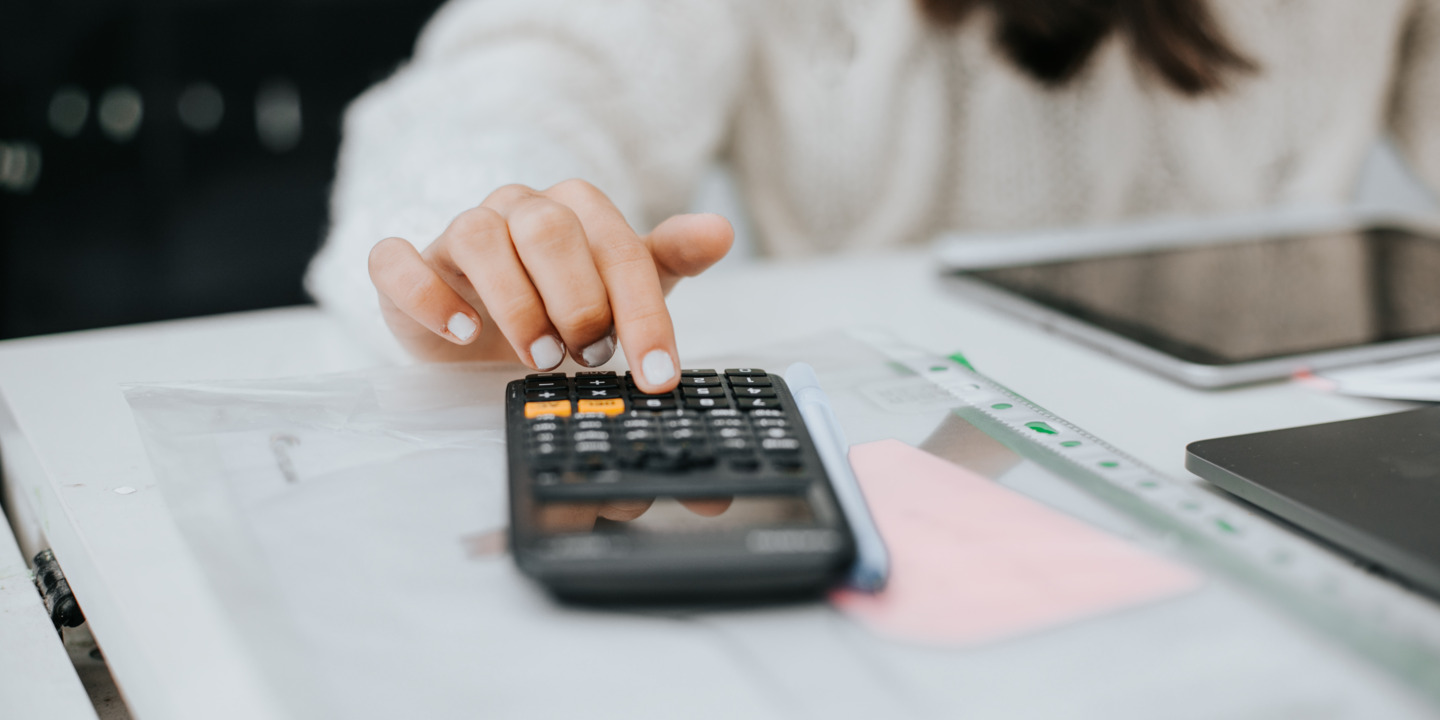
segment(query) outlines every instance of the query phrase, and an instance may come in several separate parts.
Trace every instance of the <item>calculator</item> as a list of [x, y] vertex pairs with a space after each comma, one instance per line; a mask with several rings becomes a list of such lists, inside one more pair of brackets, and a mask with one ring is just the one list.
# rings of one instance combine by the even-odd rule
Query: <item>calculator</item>
[[534, 373], [507, 385], [506, 412], [511, 505], [511, 542], [518, 567], [558, 595], [581, 600], [714, 598], [819, 592], [844, 575], [854, 557], [854, 542], [816, 448], [782, 378], [758, 368], [683, 369], [679, 386], [671, 393], [645, 394], [627, 372]]

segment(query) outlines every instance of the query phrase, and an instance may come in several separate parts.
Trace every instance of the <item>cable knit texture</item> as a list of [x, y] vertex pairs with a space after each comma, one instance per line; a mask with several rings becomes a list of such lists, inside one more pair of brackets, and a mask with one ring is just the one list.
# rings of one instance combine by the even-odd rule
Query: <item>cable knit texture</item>
[[507, 182], [543, 188], [569, 177], [587, 178], [607, 193], [640, 231], [685, 208], [703, 172], [718, 158], [728, 158], [742, 187], [763, 252], [783, 256], [921, 242], [942, 230], [992, 230], [1112, 222], [1139, 216], [1247, 211], [1269, 206], [1345, 202], [1374, 138], [1388, 128], [1413, 168], [1432, 188], [1440, 187], [1440, 0], [1211, 0], [1214, 11], [1234, 43], [1263, 68], [1217, 96], [1187, 100], [1135, 65], [1118, 35], [1105, 42], [1076, 81], [1056, 90], [1039, 85], [993, 51], [990, 19], [979, 13], [957, 31], [932, 28], [908, 0], [452, 0], [426, 26], [410, 63], [355, 101], [347, 113], [327, 242], [311, 267], [307, 285], [319, 301], [386, 353], [401, 355], [384, 326], [365, 266], [370, 247], [383, 237], [400, 236], [423, 248], [459, 213]]

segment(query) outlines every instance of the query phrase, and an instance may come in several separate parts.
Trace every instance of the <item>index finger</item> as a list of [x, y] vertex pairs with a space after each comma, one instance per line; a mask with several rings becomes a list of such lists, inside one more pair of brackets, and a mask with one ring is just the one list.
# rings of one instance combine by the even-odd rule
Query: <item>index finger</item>
[[672, 320], [666, 306], [657, 267], [646, 246], [607, 197], [591, 184], [573, 179], [559, 184], [542, 193], [572, 208], [579, 218], [591, 246], [591, 252], [609, 297], [616, 333], [631, 368], [640, 368], [634, 375], [637, 385], [647, 393], [669, 392], [678, 384], [679, 373]]

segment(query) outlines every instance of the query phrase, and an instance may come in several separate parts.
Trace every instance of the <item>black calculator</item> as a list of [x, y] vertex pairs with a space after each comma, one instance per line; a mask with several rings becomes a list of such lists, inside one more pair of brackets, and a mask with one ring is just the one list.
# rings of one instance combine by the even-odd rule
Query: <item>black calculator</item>
[[561, 595], [582, 599], [622, 599], [747, 596], [819, 591], [841, 577], [853, 559], [854, 543], [818, 453], [783, 379], [758, 368], [684, 369], [679, 386], [670, 393], [644, 394], [630, 376], [612, 372], [538, 373], [507, 386], [507, 438], [511, 499], [511, 541], [519, 568]]

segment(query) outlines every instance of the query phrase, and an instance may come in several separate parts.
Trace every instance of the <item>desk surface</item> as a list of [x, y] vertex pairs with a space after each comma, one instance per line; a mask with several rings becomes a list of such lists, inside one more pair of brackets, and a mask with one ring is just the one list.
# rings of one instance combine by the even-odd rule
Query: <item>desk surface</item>
[[[379, 362], [313, 307], [280, 310], [29, 339], [0, 343], [0, 387], [7, 412], [0, 414], [0, 440], [8, 482], [16, 483], [59, 558], [128, 701], [141, 718], [268, 717], [277, 714], [278, 701], [246, 660], [238, 639], [166, 510], [120, 387], [125, 382], [274, 377], [358, 369]], [[1183, 478], [1183, 446], [1196, 439], [1377, 414], [1397, 409], [1400, 404], [1327, 395], [1286, 382], [1204, 393], [1178, 385], [946, 293], [924, 253], [914, 252], [746, 266], [684, 283], [671, 298], [681, 351], [686, 359], [725, 353], [837, 329], [880, 326], [913, 344], [944, 354], [961, 349], [982, 371], [1162, 471]]]

